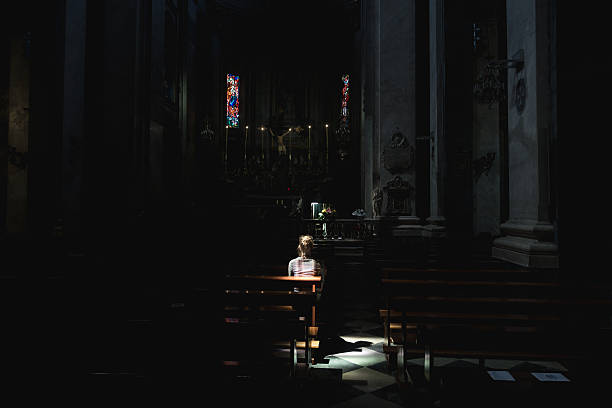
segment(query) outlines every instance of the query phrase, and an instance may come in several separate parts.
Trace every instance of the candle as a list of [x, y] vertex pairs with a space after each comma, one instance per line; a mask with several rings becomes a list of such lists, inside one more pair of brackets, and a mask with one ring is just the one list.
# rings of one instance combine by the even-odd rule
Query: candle
[[293, 129], [289, 128], [289, 132], [288, 132], [287, 136], [289, 139], [289, 159], [291, 163], [292, 157], [292, 143], [290, 134], [292, 130]]

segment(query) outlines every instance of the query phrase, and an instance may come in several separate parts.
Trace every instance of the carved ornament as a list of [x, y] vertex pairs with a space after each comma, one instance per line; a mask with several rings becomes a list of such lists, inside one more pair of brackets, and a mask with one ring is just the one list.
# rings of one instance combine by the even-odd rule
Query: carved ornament
[[405, 172], [411, 169], [414, 163], [414, 147], [412, 146], [401, 132], [397, 131], [392, 136], [390, 143], [385, 148], [383, 152], [383, 159], [384, 167], [392, 174], [396, 174]]

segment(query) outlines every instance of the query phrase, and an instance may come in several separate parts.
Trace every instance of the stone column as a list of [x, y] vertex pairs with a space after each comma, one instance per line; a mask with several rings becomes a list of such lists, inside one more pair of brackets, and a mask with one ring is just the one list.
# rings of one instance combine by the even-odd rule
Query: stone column
[[446, 162], [445, 157], [445, 97], [445, 49], [444, 0], [429, 0], [429, 9], [430, 94], [430, 215], [424, 228], [424, 235], [428, 237], [442, 237], [446, 235], [446, 220], [444, 214], [444, 187]]
[[[415, 182], [416, 109], [415, 80], [416, 63], [415, 46], [415, 1], [385, 0], [374, 0], [365, 4], [366, 24], [364, 42], [373, 45], [364, 54], [364, 114], [362, 125], [363, 133], [364, 187], [364, 199], [372, 204], [364, 206], [377, 218], [392, 225], [391, 233], [397, 236], [422, 235], [420, 220], [416, 215]], [[368, 67], [373, 67], [372, 74], [368, 74]], [[374, 195], [382, 198], [373, 200]]]
[[551, 0], [517, 0], [507, 3], [507, 54], [510, 59], [519, 55], [521, 49], [524, 56], [524, 65], [522, 69], [508, 69], [508, 144], [509, 186], [509, 220], [501, 225], [503, 236], [494, 241], [492, 255], [497, 258], [529, 267], [558, 267], [558, 247], [553, 241], [553, 226], [550, 221], [549, 208], [550, 204], [549, 155], [550, 132], [552, 128], [551, 111], [551, 64], [552, 50], [550, 44], [551, 32], [554, 28], [550, 23]]
[[[500, 146], [506, 139], [500, 135], [500, 111], [501, 103], [486, 103], [475, 98], [473, 106], [473, 148], [472, 152], [473, 188], [473, 233], [477, 236], [481, 234], [496, 237], [500, 235], [501, 210], [500, 193], [501, 176], [500, 167]], [[474, 62], [476, 73], [480, 74], [492, 59], [504, 59], [505, 55], [499, 57], [498, 44], [498, 21], [483, 21], [478, 24], [482, 34], [486, 32], [486, 50], [478, 52]]]
[[132, 140], [132, 157], [130, 162], [129, 183], [131, 187], [128, 191], [128, 200], [130, 210], [137, 214], [145, 207], [146, 195], [146, 152], [148, 135], [150, 102], [148, 97], [149, 79], [143, 72], [149, 72], [150, 66], [147, 56], [148, 55], [149, 39], [151, 28], [151, 21], [149, 17], [151, 12], [151, 6], [149, 2], [136, 2], [135, 7], [135, 25], [137, 29], [134, 45], [134, 80], [133, 84], [134, 96], [133, 100], [134, 124], [134, 136]]
[[361, 130], [362, 197], [363, 207], [370, 218], [376, 215], [373, 203], [373, 192], [378, 186], [377, 173], [374, 172], [374, 155], [376, 127], [375, 122], [374, 103], [376, 99], [374, 86], [377, 73], [376, 57], [378, 49], [378, 42], [376, 38], [378, 24], [376, 23], [377, 17], [377, 5], [373, 0], [361, 1], [361, 36], [362, 40], [361, 65], [361, 110], [360, 114]]
[[67, 0], [65, 4], [65, 41], [64, 74], [62, 148], [62, 204], [64, 211], [64, 224], [65, 234], [68, 239], [78, 239], [82, 231], [82, 214], [84, 127], [85, 77], [86, 15], [87, 2], [79, 0]]
[[10, 55], [8, 101], [8, 155], [6, 221], [7, 233], [20, 235], [27, 233], [28, 181], [28, 173], [27, 162], [29, 146], [29, 126], [30, 116], [29, 111], [30, 97], [30, 65], [25, 36], [25, 32], [12, 33], [10, 40]]

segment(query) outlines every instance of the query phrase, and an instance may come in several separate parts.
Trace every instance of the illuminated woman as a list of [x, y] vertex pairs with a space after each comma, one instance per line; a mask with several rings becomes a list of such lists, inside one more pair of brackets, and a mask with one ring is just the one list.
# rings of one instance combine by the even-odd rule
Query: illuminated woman
[[320, 263], [311, 257], [312, 249], [314, 246], [314, 241], [312, 236], [308, 235], [303, 235], [299, 237], [297, 250], [298, 256], [290, 261], [288, 265], [288, 276], [306, 276], [321, 275], [321, 267]]

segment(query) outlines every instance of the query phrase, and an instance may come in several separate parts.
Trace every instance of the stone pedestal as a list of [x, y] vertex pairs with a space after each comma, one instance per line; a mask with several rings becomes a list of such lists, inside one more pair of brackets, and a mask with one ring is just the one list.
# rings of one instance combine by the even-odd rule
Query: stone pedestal
[[423, 228], [423, 236], [429, 238], [446, 238], [446, 228], [445, 224], [446, 222], [445, 217], [441, 216], [433, 216], [426, 219], [427, 224]]
[[492, 256], [496, 258], [527, 267], [538, 268], [558, 268], [558, 264], [557, 245], [550, 242], [543, 242], [536, 240], [520, 237], [507, 236], [496, 239], [492, 251]]
[[423, 226], [419, 217], [413, 216], [399, 216], [395, 218], [395, 225], [391, 229], [391, 235], [394, 237], [419, 237], [423, 236]]
[[501, 224], [501, 229], [505, 236], [499, 238], [494, 241], [494, 246], [492, 250], [492, 256], [496, 258], [521, 265], [521, 266], [539, 268], [558, 268], [558, 246], [552, 242], [553, 234], [553, 226], [545, 222], [523, 221], [513, 221]]

